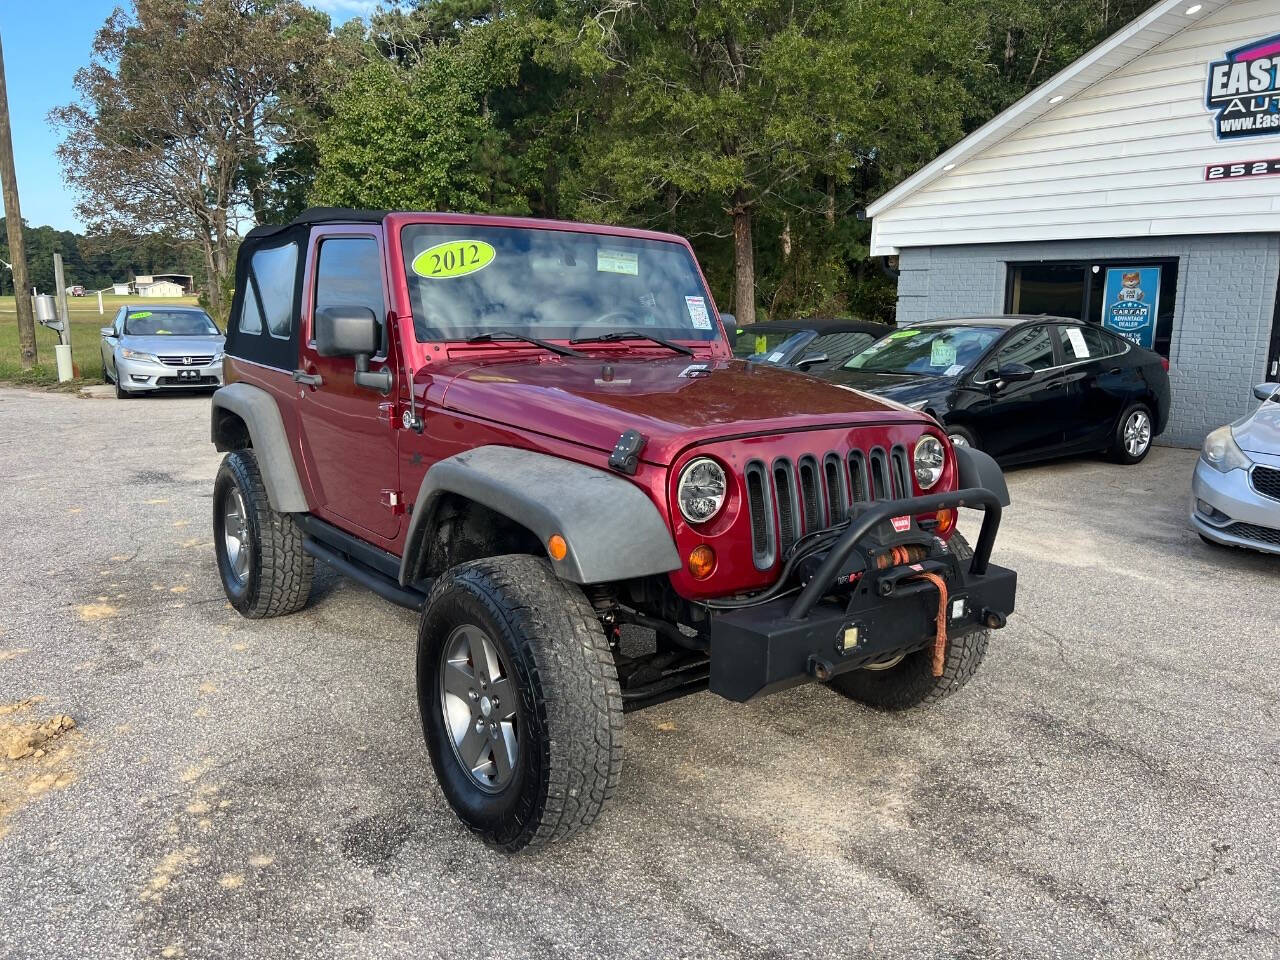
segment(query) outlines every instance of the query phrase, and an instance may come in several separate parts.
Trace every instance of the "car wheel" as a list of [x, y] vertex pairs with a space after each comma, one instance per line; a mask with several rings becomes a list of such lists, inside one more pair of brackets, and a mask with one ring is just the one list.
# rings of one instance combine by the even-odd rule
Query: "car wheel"
[[285, 615], [301, 609], [308, 601], [315, 560], [303, 550], [303, 535], [289, 515], [275, 511], [270, 506], [256, 458], [251, 449], [231, 452], [225, 457], [215, 479], [213, 522], [214, 542], [218, 569], [225, 593], [234, 608], [247, 618], [257, 619]]
[[961, 447], [979, 448], [976, 436], [971, 430], [961, 427], [952, 427], [946, 426], [945, 429], [949, 438], [954, 446]]
[[1152, 417], [1149, 408], [1143, 404], [1134, 404], [1126, 409], [1118, 420], [1110, 451], [1111, 458], [1119, 463], [1129, 465], [1141, 462], [1149, 452], [1154, 432]]
[[450, 569], [433, 585], [421, 619], [417, 657], [417, 690], [424, 735], [443, 795], [463, 823], [486, 842], [510, 852], [566, 838], [595, 821], [612, 796], [620, 779], [622, 758], [622, 702], [613, 658], [604, 632], [582, 590], [558, 578], [544, 560], [530, 556], [506, 556], [470, 562]]
[[[991, 630], [981, 629], [959, 638], [949, 638], [941, 678], [932, 675], [932, 644], [921, 650], [837, 676], [828, 685], [845, 696], [874, 708], [889, 711], [903, 710], [936, 703], [963, 687], [975, 673], [984, 659]], [[949, 543], [951, 551], [966, 566], [973, 556], [971, 547], [959, 533], [954, 533]]]
[[131, 392], [124, 390], [121, 385], [119, 378], [117, 373], [117, 378], [113, 381], [114, 385], [115, 395], [117, 399], [128, 399], [134, 396]]

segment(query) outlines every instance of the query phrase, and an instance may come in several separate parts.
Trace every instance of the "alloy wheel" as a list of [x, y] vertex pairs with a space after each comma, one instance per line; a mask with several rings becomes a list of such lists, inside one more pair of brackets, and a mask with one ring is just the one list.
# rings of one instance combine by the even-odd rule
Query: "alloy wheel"
[[965, 447], [969, 446], [968, 440], [963, 435], [951, 433], [948, 437], [954, 447]]
[[239, 489], [233, 485], [228, 488], [223, 505], [223, 540], [229, 567], [238, 584], [242, 585], [246, 582], [249, 570], [250, 552], [249, 534], [246, 511], [243, 498]]
[[1138, 457], [1145, 452], [1150, 443], [1151, 437], [1151, 421], [1144, 410], [1135, 410], [1128, 416], [1123, 429], [1123, 440], [1126, 451], [1130, 457]]
[[517, 692], [513, 678], [496, 646], [482, 629], [465, 623], [455, 628], [443, 644], [439, 671], [441, 709], [454, 754], [475, 785], [486, 792], [497, 793], [511, 781], [518, 762], [520, 745], [516, 713]]

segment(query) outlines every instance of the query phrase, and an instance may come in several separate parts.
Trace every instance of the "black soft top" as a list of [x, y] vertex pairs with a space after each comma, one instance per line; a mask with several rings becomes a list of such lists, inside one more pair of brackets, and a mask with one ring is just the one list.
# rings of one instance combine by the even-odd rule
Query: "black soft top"
[[388, 210], [369, 210], [333, 207], [313, 207], [303, 211], [287, 224], [272, 224], [256, 226], [249, 231], [245, 238], [247, 240], [263, 239], [274, 236], [293, 227], [305, 227], [334, 223], [379, 223], [386, 217]]

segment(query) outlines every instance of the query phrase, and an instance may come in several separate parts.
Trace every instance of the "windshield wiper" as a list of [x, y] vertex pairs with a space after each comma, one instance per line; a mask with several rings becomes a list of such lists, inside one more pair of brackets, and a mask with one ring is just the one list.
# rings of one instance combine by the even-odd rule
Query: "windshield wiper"
[[613, 342], [632, 339], [647, 340], [685, 355], [694, 356], [694, 351], [685, 346], [660, 337], [635, 331], [619, 331], [600, 335], [593, 337], [576, 338], [568, 341], [572, 344]]
[[562, 346], [548, 341], [509, 331], [503, 330], [476, 335], [465, 341], [470, 344], [505, 341], [520, 341], [535, 345], [561, 356], [572, 357], [584, 357], [585, 355], [568, 347]]

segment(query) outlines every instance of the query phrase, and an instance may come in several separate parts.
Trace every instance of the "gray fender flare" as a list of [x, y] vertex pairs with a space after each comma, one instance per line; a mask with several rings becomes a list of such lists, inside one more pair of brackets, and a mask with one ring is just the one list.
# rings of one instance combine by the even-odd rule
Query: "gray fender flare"
[[959, 487], [963, 489], [976, 487], [986, 489], [995, 494], [1002, 507], [1010, 506], [1010, 496], [1002, 470], [994, 459], [984, 452], [968, 447], [955, 447], [959, 476]]
[[263, 389], [238, 381], [220, 388], [213, 394], [211, 410], [211, 439], [220, 453], [231, 448], [218, 435], [219, 410], [226, 410], [236, 415], [246, 424], [270, 504], [274, 510], [285, 513], [306, 512], [310, 509], [299, 478], [287, 434], [275, 399]]
[[407, 585], [412, 563], [431, 529], [443, 494], [451, 492], [480, 504], [528, 528], [544, 546], [554, 533], [563, 536], [569, 548], [563, 560], [550, 559], [558, 577], [579, 584], [614, 582], [679, 569], [680, 560], [667, 525], [646, 493], [628, 480], [603, 470], [546, 454], [490, 444], [433, 463], [422, 480], [412, 514], [400, 567], [400, 584]]

